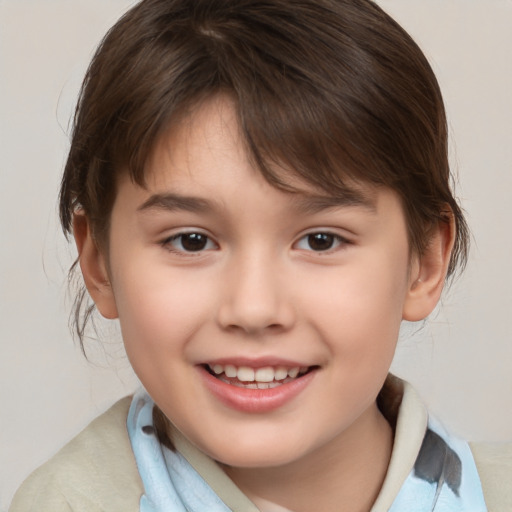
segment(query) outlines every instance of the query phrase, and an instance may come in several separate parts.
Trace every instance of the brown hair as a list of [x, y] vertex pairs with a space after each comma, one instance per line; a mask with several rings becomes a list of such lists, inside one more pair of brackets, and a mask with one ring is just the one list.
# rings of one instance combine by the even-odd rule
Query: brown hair
[[[455, 219], [456, 238], [448, 272], [450, 276], [459, 264], [463, 268], [467, 253], [468, 234], [463, 215], [453, 195], [447, 153], [447, 125], [441, 93], [433, 72], [421, 50], [401, 27], [370, 0], [144, 0], [128, 11], [104, 37], [87, 72], [76, 110], [71, 146], [63, 177], [60, 198], [60, 216], [64, 232], [71, 233], [73, 213], [80, 207], [88, 217], [98, 241], [107, 239], [110, 214], [116, 192], [116, 175], [128, 171], [134, 181], [144, 187], [144, 166], [159, 136], [197, 103], [221, 93], [229, 95], [234, 103], [248, 151], [268, 181], [283, 188], [281, 168], [290, 169], [308, 182], [332, 194], [347, 193], [353, 180], [393, 188], [403, 203], [411, 249], [421, 254], [427, 244], [431, 226]], [[82, 293], [77, 302], [75, 321], [80, 339], [91, 308], [81, 317]]]

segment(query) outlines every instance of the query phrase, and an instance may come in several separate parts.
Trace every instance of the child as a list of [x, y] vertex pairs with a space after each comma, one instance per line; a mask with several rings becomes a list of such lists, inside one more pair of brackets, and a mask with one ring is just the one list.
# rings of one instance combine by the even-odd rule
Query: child
[[[143, 0], [119, 21], [101, 44], [84, 81], [59, 199], [63, 228], [75, 237], [84, 281], [98, 311], [106, 318], [119, 318], [127, 354], [145, 389], [115, 405], [27, 480], [15, 497], [11, 510], [234, 511], [465, 511], [510, 510], [510, 464], [499, 472], [487, 452], [449, 436], [424, 410], [411, 387], [388, 374], [402, 320], [419, 321], [428, 316], [439, 299], [446, 278], [465, 262], [468, 229], [449, 186], [446, 123], [441, 95], [435, 77], [420, 50], [402, 29], [373, 3], [365, 0]], [[83, 322], [76, 325], [79, 335], [92, 311], [79, 299]]]

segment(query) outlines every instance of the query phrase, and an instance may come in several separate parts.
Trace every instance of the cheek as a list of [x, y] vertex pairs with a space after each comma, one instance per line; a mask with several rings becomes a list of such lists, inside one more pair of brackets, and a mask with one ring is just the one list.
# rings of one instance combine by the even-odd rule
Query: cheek
[[180, 346], [184, 346], [206, 319], [211, 316], [210, 308], [214, 300], [211, 287], [204, 286], [209, 281], [191, 273], [174, 272], [168, 267], [154, 266], [135, 261], [131, 264], [119, 265], [117, 274], [123, 279], [114, 279], [114, 292], [124, 341], [128, 352], [135, 353], [139, 352], [141, 356], [147, 358], [163, 351], [173, 353]]
[[398, 336], [402, 315], [403, 306], [407, 291], [407, 259], [402, 252], [392, 253], [361, 255], [357, 263], [322, 274], [316, 274], [311, 281], [303, 283], [304, 288], [310, 289], [308, 293], [302, 292], [302, 296], [307, 298], [303, 303], [302, 310], [306, 312], [317, 327], [331, 343], [343, 344], [347, 351], [352, 350], [357, 358], [365, 348], [376, 354], [394, 349]]

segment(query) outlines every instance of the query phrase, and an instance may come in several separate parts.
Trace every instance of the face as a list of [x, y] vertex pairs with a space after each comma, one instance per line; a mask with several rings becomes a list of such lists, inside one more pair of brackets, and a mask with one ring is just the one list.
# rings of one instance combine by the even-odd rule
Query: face
[[330, 198], [306, 184], [290, 178], [298, 192], [282, 192], [267, 183], [247, 157], [231, 104], [220, 98], [202, 106], [160, 142], [149, 165], [147, 187], [141, 188], [122, 177], [112, 212], [108, 262], [115, 311], [119, 317], [128, 356], [143, 385], [170, 420], [199, 448], [224, 464], [246, 467], [276, 466], [289, 463], [341, 442], [348, 432], [361, 427], [376, 410], [375, 400], [391, 364], [410, 284], [409, 253], [406, 226], [399, 200], [391, 190], [362, 187], [357, 202]]

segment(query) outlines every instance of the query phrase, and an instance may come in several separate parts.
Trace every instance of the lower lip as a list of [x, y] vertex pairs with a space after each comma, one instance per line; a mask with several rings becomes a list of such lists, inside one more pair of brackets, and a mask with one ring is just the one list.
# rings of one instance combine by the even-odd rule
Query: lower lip
[[209, 391], [219, 399], [224, 405], [242, 412], [249, 413], [264, 413], [276, 410], [292, 400], [304, 390], [311, 383], [316, 373], [316, 369], [304, 375], [289, 382], [273, 388], [265, 389], [249, 389], [228, 384], [210, 374], [204, 367], [199, 367], [201, 375]]

